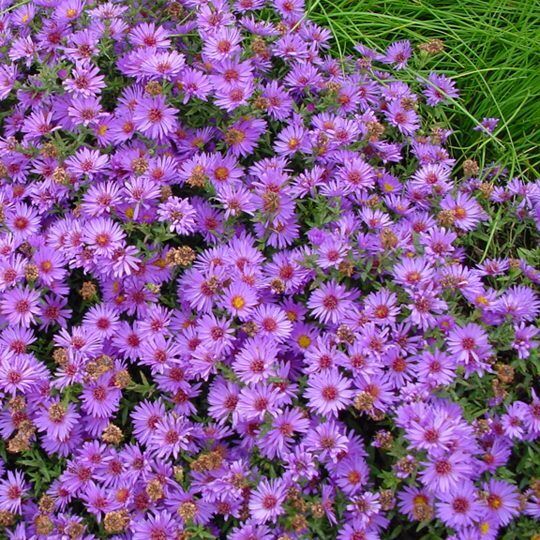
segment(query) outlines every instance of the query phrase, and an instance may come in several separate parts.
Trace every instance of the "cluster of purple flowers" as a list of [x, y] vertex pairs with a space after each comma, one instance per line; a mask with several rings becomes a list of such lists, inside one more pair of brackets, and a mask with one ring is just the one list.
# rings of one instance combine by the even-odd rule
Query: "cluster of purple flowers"
[[[520, 366], [537, 359], [540, 273], [522, 258], [486, 258], [465, 243], [480, 227], [487, 239], [494, 211], [511, 213], [525, 234], [537, 240], [540, 227], [540, 184], [511, 179], [468, 160], [461, 174], [445, 146], [452, 132], [424, 119], [423, 111], [459, 98], [452, 79], [433, 73], [407, 83], [402, 76], [415, 53], [408, 42], [393, 43], [383, 54], [358, 45], [358, 56], [335, 60], [329, 53], [330, 32], [308, 21], [302, 0], [91, 2], [84, 0], [1, 1], [0, 278], [0, 525], [6, 538], [177, 540], [221, 537], [233, 540], [309, 539], [374, 540], [414, 520], [456, 540], [492, 540], [519, 515], [540, 518], [540, 485], [525, 480], [518, 488], [511, 462], [513, 449], [531, 444], [540, 436], [540, 398], [524, 384], [509, 392]], [[479, 404], [474, 390], [488, 380], [489, 400]]]

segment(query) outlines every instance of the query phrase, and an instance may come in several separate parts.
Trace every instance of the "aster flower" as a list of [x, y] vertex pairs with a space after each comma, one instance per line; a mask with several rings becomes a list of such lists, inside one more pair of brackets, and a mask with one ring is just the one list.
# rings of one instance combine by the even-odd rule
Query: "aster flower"
[[83, 234], [84, 241], [99, 255], [109, 256], [113, 254], [117, 249], [121, 247], [125, 235], [120, 226], [109, 218], [100, 217], [88, 221]]
[[94, 383], [86, 385], [81, 395], [82, 405], [83, 409], [90, 414], [98, 418], [108, 418], [117, 410], [121, 395], [121, 391], [117, 388], [108, 384], [110, 376], [105, 379], [102, 378]]
[[442, 454], [433, 457], [430, 461], [425, 464], [425, 468], [420, 474], [421, 481], [427, 488], [438, 493], [445, 494], [459, 488], [465, 480], [469, 478], [472, 473], [472, 466], [471, 459], [462, 453], [457, 452], [449, 454]]
[[147, 23], [146, 22], [138, 25], [130, 31], [130, 41], [136, 46], [140, 47], [157, 48], [155, 49], [168, 48], [170, 45], [170, 41], [168, 37], [168, 33], [166, 29], [160, 26], [156, 26], [153, 22]]
[[252, 493], [249, 502], [249, 509], [252, 517], [257, 523], [275, 522], [279, 516], [285, 511], [282, 505], [285, 500], [287, 492], [287, 485], [280, 479], [274, 479], [269, 481], [263, 478], [258, 485], [256, 489]]
[[74, 405], [70, 403], [67, 407], [63, 406], [60, 402], [53, 402], [44, 409], [35, 421], [35, 423], [39, 430], [54, 438], [64, 440], [68, 437], [80, 416], [76, 411]]
[[352, 306], [352, 300], [355, 296], [353, 292], [349, 291], [343, 286], [333, 280], [323, 285], [312, 293], [308, 302], [308, 306], [316, 317], [323, 323], [337, 323]]
[[6, 219], [6, 223], [15, 241], [20, 243], [38, 231], [39, 221], [37, 212], [34, 209], [23, 203], [17, 202], [7, 214]]
[[108, 161], [108, 157], [95, 150], [90, 150], [86, 148], [82, 148], [73, 156], [67, 159], [65, 163], [67, 167], [67, 170], [78, 177], [85, 175], [90, 178], [99, 173], [103, 172], [106, 168]]
[[500, 118], [491, 117], [487, 118], [483, 118], [479, 125], [475, 126], [474, 131], [483, 131], [489, 134], [493, 133], [497, 126], [500, 120]]
[[25, 286], [24, 288], [18, 287], [5, 292], [0, 302], [0, 312], [6, 317], [10, 324], [22, 326], [24, 328], [28, 328], [35, 322], [35, 318], [40, 312], [38, 304], [40, 296], [37, 291]]
[[482, 508], [477, 496], [477, 490], [472, 484], [465, 482], [459, 486], [456, 490], [442, 495], [440, 501], [436, 506], [438, 517], [448, 526], [459, 529], [471, 525], [482, 517]]
[[105, 87], [104, 76], [99, 71], [98, 67], [87, 64], [78, 63], [71, 73], [71, 78], [66, 79], [64, 82], [64, 86], [68, 92], [70, 92], [76, 95], [89, 96], [100, 94], [102, 89]]
[[175, 116], [177, 112], [174, 108], [167, 106], [166, 102], [163, 96], [142, 98], [135, 108], [133, 119], [136, 129], [151, 138], [156, 139], [161, 139], [170, 134], [175, 129], [176, 121]]
[[309, 428], [309, 422], [300, 409], [296, 408], [283, 409], [273, 414], [271, 429], [265, 435], [261, 442], [261, 448], [264, 453], [269, 459], [273, 459], [277, 456], [282, 457], [289, 453], [294, 441], [295, 433], [300, 434], [306, 433]]
[[292, 331], [292, 324], [285, 311], [279, 307], [271, 305], [260, 305], [255, 309], [251, 318], [257, 326], [260, 335], [271, 337], [274, 341], [281, 342], [285, 341], [290, 335]]
[[140, 443], [147, 444], [152, 438], [154, 433], [156, 432], [158, 423], [165, 418], [165, 405], [160, 401], [152, 403], [146, 401], [142, 401], [134, 407], [131, 417], [133, 419], [135, 436]]
[[515, 516], [519, 515], [520, 505], [519, 494], [514, 486], [502, 480], [490, 479], [487, 483], [483, 484], [482, 488], [486, 495], [482, 502], [487, 512], [489, 517], [493, 518], [500, 525], [507, 525]]
[[335, 416], [339, 410], [344, 409], [351, 402], [354, 392], [350, 389], [351, 385], [349, 380], [341, 375], [336, 369], [333, 370], [327, 370], [319, 374], [310, 376], [307, 382], [307, 388], [305, 394], [311, 408], [320, 414], [330, 416]]
[[274, 369], [274, 364], [277, 359], [277, 349], [271, 340], [259, 337], [255, 337], [247, 340], [242, 348], [236, 356], [232, 367], [242, 382], [247, 383], [256, 383], [264, 380], [273, 375]]
[[451, 353], [455, 355], [458, 362], [465, 364], [482, 360], [486, 358], [491, 352], [491, 348], [488, 341], [488, 337], [482, 327], [474, 323], [469, 323], [462, 327], [457, 327], [450, 331], [447, 339], [448, 349]]
[[175, 51], [171, 51], [167, 52], [155, 52], [143, 61], [140, 68], [142, 73], [154, 79], [161, 79], [170, 80], [176, 78], [182, 70], [185, 63], [185, 59], [183, 55]]
[[246, 320], [249, 316], [253, 309], [258, 303], [256, 290], [241, 282], [233, 282], [224, 292], [220, 301], [221, 307], [232, 315], [237, 317], [241, 320]]
[[19, 470], [11, 471], [7, 470], [7, 477], [0, 481], [0, 509], [4, 511], [15, 513], [19, 513], [21, 510], [22, 499], [28, 490], [29, 486], [24, 477], [23, 473]]
[[412, 48], [410, 42], [406, 40], [402, 41], [399, 41], [392, 44], [388, 47], [382, 61], [388, 62], [386, 63], [394, 64], [396, 69], [404, 69], [407, 65], [408, 61], [412, 54]]
[[396, 100], [391, 102], [387, 107], [385, 114], [389, 123], [397, 128], [402, 133], [406, 135], [411, 135], [415, 133], [420, 126], [419, 122], [419, 118], [416, 112], [412, 109], [404, 108], [400, 102]]
[[175, 232], [179, 234], [188, 234], [196, 229], [196, 223], [195, 221], [196, 211], [187, 199], [183, 199], [173, 196], [168, 199], [167, 202], [160, 204], [158, 210], [158, 214], [160, 221], [166, 221], [170, 223], [169, 228], [171, 232]]
[[336, 476], [336, 483], [343, 492], [350, 496], [357, 494], [368, 481], [369, 479], [369, 470], [365, 460], [362, 456], [354, 454], [356, 455], [346, 457], [342, 461], [338, 462], [335, 472]]
[[459, 93], [455, 86], [455, 84], [453, 80], [443, 75], [437, 74], [433, 72], [429, 74], [424, 92], [426, 99], [426, 103], [431, 106], [434, 106], [449, 99], [449, 98], [454, 99], [458, 97]]
[[250, 387], [246, 387], [241, 390], [238, 400], [237, 411], [241, 417], [250, 420], [257, 419], [262, 420], [266, 413], [270, 413], [275, 412], [278, 408], [278, 398], [279, 394], [277, 389], [263, 383], [259, 383]]
[[328, 458], [333, 462], [337, 461], [337, 456], [346, 451], [349, 440], [341, 431], [339, 427], [333, 420], [329, 420], [311, 429], [307, 434], [305, 439], [306, 449], [311, 451], [319, 455], [322, 460]]
[[149, 442], [150, 448], [154, 450], [155, 454], [158, 458], [165, 458], [171, 456], [177, 459], [181, 450], [187, 450], [189, 446], [189, 436], [192, 430], [189, 424], [183, 419], [170, 415], [166, 415], [163, 419], [159, 420]]

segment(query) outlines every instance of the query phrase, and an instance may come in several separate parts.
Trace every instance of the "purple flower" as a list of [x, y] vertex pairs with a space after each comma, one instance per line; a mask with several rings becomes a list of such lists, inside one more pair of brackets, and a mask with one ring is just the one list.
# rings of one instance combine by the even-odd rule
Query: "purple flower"
[[148, 137], [159, 140], [172, 133], [176, 127], [176, 118], [177, 110], [171, 107], [168, 107], [163, 96], [142, 98], [135, 108], [133, 119], [136, 129]]
[[0, 509], [4, 511], [15, 513], [19, 513], [21, 510], [22, 499], [27, 493], [29, 486], [25, 480], [22, 472], [18, 470], [13, 471], [7, 470], [7, 478], [0, 480]]
[[340, 375], [337, 370], [327, 370], [319, 374], [311, 376], [308, 378], [305, 396], [307, 398], [310, 408], [322, 415], [331, 416], [337, 415], [338, 411], [344, 409], [350, 403], [353, 396], [350, 381], [346, 378]]
[[459, 97], [459, 93], [455, 86], [454, 81], [446, 76], [431, 72], [428, 77], [428, 82], [424, 91], [424, 94], [426, 98], [426, 103], [431, 106], [435, 106], [442, 102], [446, 102], [449, 98], [454, 99]]
[[259, 523], [275, 522], [280, 515], [285, 511], [282, 505], [285, 500], [287, 491], [287, 486], [282, 480], [278, 479], [269, 480], [263, 479], [252, 493], [249, 502], [249, 508], [254, 520]]

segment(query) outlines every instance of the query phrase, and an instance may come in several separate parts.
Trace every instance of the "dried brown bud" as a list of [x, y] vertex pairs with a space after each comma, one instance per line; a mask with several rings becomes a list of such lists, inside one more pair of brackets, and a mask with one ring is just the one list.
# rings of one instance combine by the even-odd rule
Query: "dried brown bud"
[[0, 510], [0, 526], [4, 526], [5, 527], [13, 525], [15, 521], [15, 515], [12, 513], [8, 511], [2, 510]]
[[39, 514], [34, 518], [34, 523], [36, 530], [37, 534], [42, 535], [48, 535], [52, 533], [54, 529], [54, 524], [49, 516], [43, 514]]
[[66, 410], [65, 406], [61, 403], [54, 403], [49, 407], [48, 412], [49, 418], [54, 421], [61, 422], [66, 414]]
[[339, 341], [344, 343], [353, 344], [355, 340], [355, 336], [353, 331], [349, 326], [345, 324], [340, 324], [336, 332], [336, 336]]
[[30, 449], [30, 445], [27, 437], [19, 433], [17, 433], [13, 438], [9, 440], [8, 445], [8, 451], [15, 454], [20, 453], [26, 451]]
[[363, 71], [368, 70], [371, 68], [372, 64], [372, 60], [368, 57], [361, 57], [363, 58], [359, 58], [356, 62], [357, 67], [361, 70]]
[[367, 205], [372, 208], [377, 206], [379, 204], [380, 200], [378, 196], [376, 195], [372, 195], [367, 201]]
[[204, 167], [197, 165], [192, 170], [191, 175], [187, 178], [186, 183], [192, 187], [204, 187], [207, 181], [207, 176]]
[[414, 504], [413, 509], [413, 514], [414, 518], [418, 521], [426, 521], [431, 519], [433, 515], [433, 508], [429, 504], [423, 503], [417, 503], [419, 504]]
[[54, 171], [52, 177], [55, 182], [62, 185], [69, 185], [70, 183], [70, 179], [69, 175], [66, 170], [63, 166], [58, 166]]
[[190, 522], [194, 518], [197, 513], [197, 507], [193, 502], [189, 501], [185, 501], [178, 506], [177, 512], [180, 517], [186, 522]]
[[490, 432], [490, 428], [489, 423], [487, 420], [483, 419], [479, 419], [475, 422], [474, 427], [474, 431], [477, 436], [481, 436], [486, 434]]
[[43, 494], [39, 501], [39, 508], [42, 513], [50, 513], [54, 510], [55, 504], [55, 503], [54, 499], [50, 496], [46, 494]]
[[[266, 110], [268, 107], [270, 103], [268, 99], [261, 96], [259, 96], [253, 101], [253, 105], [255, 109], [262, 110]], [[225, 136], [225, 140], [227, 143], [227, 133]]]
[[388, 228], [384, 228], [380, 234], [381, 244], [385, 249], [391, 249], [396, 247], [398, 243], [398, 239], [392, 230]]
[[91, 380], [95, 380], [105, 373], [109, 371], [113, 368], [113, 359], [106, 355], [101, 355], [101, 356], [92, 361], [88, 362], [86, 366], [86, 375], [87, 379]]
[[130, 522], [129, 512], [125, 509], [122, 509], [117, 511], [113, 511], [106, 514], [104, 518], [104, 528], [106, 533], [111, 534], [116, 534], [120, 533], [125, 532]]
[[139, 156], [139, 157], [133, 160], [131, 165], [133, 170], [137, 175], [141, 175], [147, 172], [149, 164], [148, 165], [148, 160], [144, 157], [143, 156]]
[[379, 447], [384, 450], [390, 450], [392, 447], [394, 441], [393, 436], [389, 431], [383, 430], [379, 430], [375, 436], [375, 440], [378, 446]]
[[500, 380], [498, 379], [492, 379], [491, 384], [493, 393], [496, 398], [501, 400], [506, 398], [505, 397], [509, 394], [508, 393], [502, 385]]
[[115, 387], [122, 389], [126, 388], [133, 381], [128, 371], [125, 368], [124, 370], [120, 370], [116, 372], [113, 379], [113, 383]]
[[8, 405], [9, 408], [12, 413], [17, 412], [21, 412], [25, 410], [26, 408], [26, 401], [24, 396], [15, 396], [9, 400]]
[[123, 439], [123, 434], [122, 430], [118, 427], [111, 423], [105, 428], [102, 434], [102, 440], [107, 443], [117, 445], [121, 443]]
[[258, 37], [253, 40], [251, 44], [251, 49], [254, 54], [260, 56], [264, 58], [270, 58], [270, 53], [266, 43], [262, 38]]
[[167, 201], [173, 194], [171, 187], [169, 185], [165, 185], [160, 188], [161, 200], [163, 201]]
[[325, 85], [327, 91], [331, 93], [336, 93], [340, 90], [342, 86], [340, 82], [334, 81], [327, 81]]
[[282, 294], [285, 292], [286, 288], [285, 284], [280, 278], [276, 278], [271, 281], [270, 286], [272, 290], [275, 294]]
[[455, 216], [453, 211], [449, 210], [442, 210], [438, 213], [437, 218], [438, 222], [443, 226], [448, 227], [452, 226], [454, 224], [455, 220]]
[[175, 480], [180, 483], [184, 478], [184, 470], [182, 467], [177, 465], [173, 467], [173, 471]]
[[70, 539], [71, 540], [77, 540], [83, 535], [85, 527], [82, 523], [75, 522], [71, 522], [68, 526], [66, 530], [67, 533]]
[[196, 258], [196, 254], [192, 248], [188, 246], [180, 246], [180, 247], [169, 250], [166, 255], [166, 264], [169, 266], [174, 266], [187, 267], [191, 265]]
[[482, 182], [479, 186], [479, 188], [478, 188], [480, 192], [485, 198], [489, 198], [490, 197], [492, 193], [494, 188], [493, 184], [486, 182]]
[[515, 373], [514, 368], [507, 364], [498, 363], [495, 367], [496, 367], [497, 376], [501, 382], [505, 384], [509, 384], [513, 381]]
[[27, 242], [25, 241], [20, 245], [18, 249], [23, 255], [28, 256], [28, 257], [32, 255], [33, 249], [31, 245]]
[[180, 3], [175, 1], [176, 2], [171, 2], [167, 7], [167, 13], [170, 18], [174, 20], [179, 20], [184, 16], [185, 12], [184, 8]]
[[58, 156], [58, 150], [54, 144], [55, 143], [49, 142], [47, 142], [42, 145], [40, 152], [43, 157], [50, 158], [54, 158]]
[[243, 142], [246, 136], [243, 131], [235, 128], [231, 128], [226, 131], [224, 135], [224, 140], [226, 144], [230, 146], [239, 144]]
[[371, 419], [377, 422], [384, 420], [385, 416], [386, 416], [384, 412], [381, 410], [377, 409], [373, 409], [368, 412]]
[[475, 160], [471, 159], [468, 159], [464, 161], [463, 166], [463, 170], [464, 174], [466, 177], [470, 177], [478, 175], [480, 169], [478, 164]]
[[401, 106], [406, 110], [413, 110], [417, 108], [417, 102], [412, 98], [406, 97], [401, 99]]
[[91, 281], [87, 281], [83, 283], [82, 287], [79, 292], [81, 296], [84, 300], [90, 300], [95, 297], [97, 293], [97, 289], [95, 284]]
[[392, 490], [381, 490], [379, 493], [381, 506], [384, 511], [388, 511], [392, 509], [394, 507], [395, 503], [394, 496]]
[[38, 267], [34, 264], [30, 264], [32, 263], [26, 265], [25, 270], [25, 277], [27, 281], [32, 282], [36, 280], [39, 276], [39, 271]]
[[54, 361], [61, 367], [65, 366], [68, 360], [68, 357], [67, 350], [63, 348], [55, 348], [52, 355]]
[[201, 455], [195, 460], [190, 464], [190, 468], [195, 471], [200, 472], [204, 472], [219, 469], [223, 462], [223, 457], [221, 452], [217, 451], [213, 451], [206, 454]]
[[365, 412], [372, 410], [374, 402], [373, 396], [369, 392], [362, 391], [355, 397], [354, 402], [354, 406], [357, 410]]
[[252, 337], [259, 331], [258, 327], [256, 323], [252, 321], [248, 321], [242, 325], [242, 329], [248, 336]]
[[399, 459], [396, 464], [396, 468], [400, 471], [408, 475], [412, 474], [416, 470], [417, 464], [416, 460], [411, 456], [406, 456]]
[[344, 260], [346, 261], [341, 261], [338, 266], [338, 269], [341, 274], [345, 276], [350, 277], [353, 275], [354, 271], [354, 265], [352, 262], [348, 261]]
[[367, 122], [366, 125], [368, 131], [367, 134], [368, 138], [371, 142], [375, 142], [379, 140], [379, 138], [383, 135], [385, 131], [385, 126], [380, 123], [376, 121], [371, 122]]
[[266, 191], [262, 197], [263, 201], [263, 212], [273, 213], [278, 211], [280, 207], [280, 199], [279, 194], [273, 191]]
[[156, 81], [151, 81], [146, 84], [144, 89], [146, 93], [150, 95], [151, 96], [157, 96], [163, 93], [163, 89], [160, 83]]
[[293, 530], [297, 533], [299, 533], [307, 529], [307, 521], [304, 515], [297, 514], [292, 518], [291, 522], [291, 526]]
[[431, 56], [437, 55], [443, 51], [445, 47], [444, 43], [441, 39], [432, 39], [425, 43], [418, 45], [418, 49], [427, 54]]
[[163, 486], [158, 478], [154, 478], [147, 484], [145, 490], [147, 494], [151, 501], [156, 501], [164, 497], [164, 493]]
[[321, 518], [326, 514], [322, 505], [318, 503], [311, 503], [310, 508], [311, 512], [314, 518], [319, 519]]

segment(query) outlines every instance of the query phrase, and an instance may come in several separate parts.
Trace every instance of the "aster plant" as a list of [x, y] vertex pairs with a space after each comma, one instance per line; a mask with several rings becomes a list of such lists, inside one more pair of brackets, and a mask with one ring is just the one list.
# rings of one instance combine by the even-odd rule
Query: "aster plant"
[[[446, 121], [460, 92], [450, 77], [429, 70], [429, 56], [440, 48], [397, 42], [378, 52], [359, 44], [354, 55], [333, 58], [329, 31], [310, 22], [302, 0], [209, 0], [92, 2], [84, 0], [0, 1], [0, 535], [10, 539], [257, 540], [439, 538], [474, 540], [529, 538], [540, 515], [538, 452], [540, 400], [532, 385], [540, 373], [538, 316], [540, 309], [537, 242], [540, 225], [540, 183], [512, 177], [500, 166], [479, 164], [470, 156], [459, 167], [449, 148], [454, 134]], [[514, 239], [507, 252], [493, 255], [492, 249], [506, 227]], [[478, 135], [489, 143], [497, 118], [479, 122]], [[411, 76], [411, 62], [422, 76]]]

